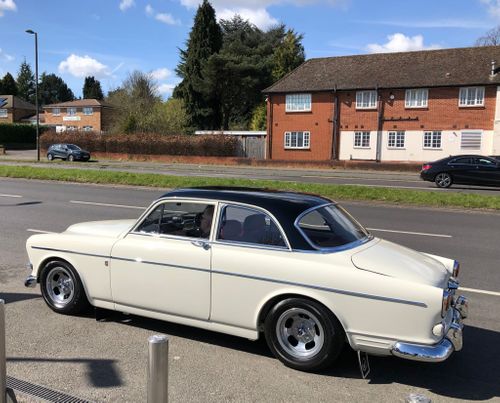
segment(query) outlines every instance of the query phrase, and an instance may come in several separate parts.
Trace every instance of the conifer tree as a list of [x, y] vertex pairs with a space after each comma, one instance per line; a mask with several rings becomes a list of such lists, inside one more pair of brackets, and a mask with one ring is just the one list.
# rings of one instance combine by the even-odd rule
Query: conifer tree
[[0, 81], [0, 94], [5, 95], [16, 95], [18, 94], [18, 90], [16, 82], [13, 77], [10, 73], [6, 73], [4, 77]]
[[35, 80], [34, 75], [29, 64], [25, 60], [21, 63], [17, 79], [18, 96], [26, 101], [30, 102], [35, 104]]
[[102, 100], [104, 97], [100, 82], [92, 76], [87, 76], [89, 77], [85, 77], [85, 79], [83, 89], [83, 98], [86, 99], [93, 99]]
[[75, 99], [74, 95], [71, 89], [66, 84], [63, 79], [54, 74], [47, 74], [43, 72], [40, 79], [39, 90], [40, 103], [43, 105], [71, 101]]

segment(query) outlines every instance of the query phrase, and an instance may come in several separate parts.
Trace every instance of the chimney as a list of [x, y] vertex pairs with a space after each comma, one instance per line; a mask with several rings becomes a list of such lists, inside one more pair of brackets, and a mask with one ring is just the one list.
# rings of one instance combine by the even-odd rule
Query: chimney
[[497, 61], [493, 60], [491, 62], [491, 69], [490, 76], [495, 76], [496, 74], [496, 62]]

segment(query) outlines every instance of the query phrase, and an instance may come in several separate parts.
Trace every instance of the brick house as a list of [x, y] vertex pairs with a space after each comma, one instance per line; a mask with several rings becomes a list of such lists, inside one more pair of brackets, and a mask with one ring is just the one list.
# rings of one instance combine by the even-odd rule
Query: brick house
[[24, 119], [36, 114], [36, 107], [30, 103], [16, 96], [10, 95], [0, 95], [0, 123], [16, 123], [20, 122]]
[[113, 107], [106, 102], [94, 99], [82, 99], [78, 100], [47, 105], [43, 106], [45, 118], [45, 125], [55, 127], [58, 132], [67, 131], [91, 131], [99, 133], [106, 132], [109, 127], [111, 118], [113, 111]]
[[435, 160], [449, 155], [474, 153], [486, 155], [500, 155], [500, 46], [478, 47], [310, 59], [263, 92], [267, 95], [267, 158], [278, 160], [326, 161], [330, 160], [424, 161]]

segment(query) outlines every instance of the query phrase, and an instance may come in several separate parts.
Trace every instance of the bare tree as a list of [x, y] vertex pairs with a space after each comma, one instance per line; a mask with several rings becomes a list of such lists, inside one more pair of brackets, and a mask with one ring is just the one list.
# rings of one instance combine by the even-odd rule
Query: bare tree
[[488, 31], [487, 31], [485, 35], [478, 38], [475, 43], [475, 46], [492, 46], [492, 45], [496, 46], [500, 45], [500, 26], [498, 26]]

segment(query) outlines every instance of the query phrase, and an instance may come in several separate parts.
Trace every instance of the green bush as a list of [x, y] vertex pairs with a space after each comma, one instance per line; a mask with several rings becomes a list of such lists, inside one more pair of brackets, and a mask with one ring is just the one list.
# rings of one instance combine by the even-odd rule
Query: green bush
[[2, 123], [0, 126], [0, 144], [5, 144], [3, 145], [9, 146], [9, 144], [29, 144], [36, 145], [36, 130], [35, 126], [28, 124], [10, 124]]
[[41, 148], [46, 149], [53, 143], [68, 143], [75, 144], [91, 152], [101, 152], [130, 154], [157, 155], [210, 156], [237, 156], [238, 142], [233, 136], [216, 135], [197, 136], [193, 135], [166, 135], [149, 133], [104, 135], [93, 133], [78, 132], [74, 133], [70, 132], [60, 133], [49, 132], [41, 136]]

